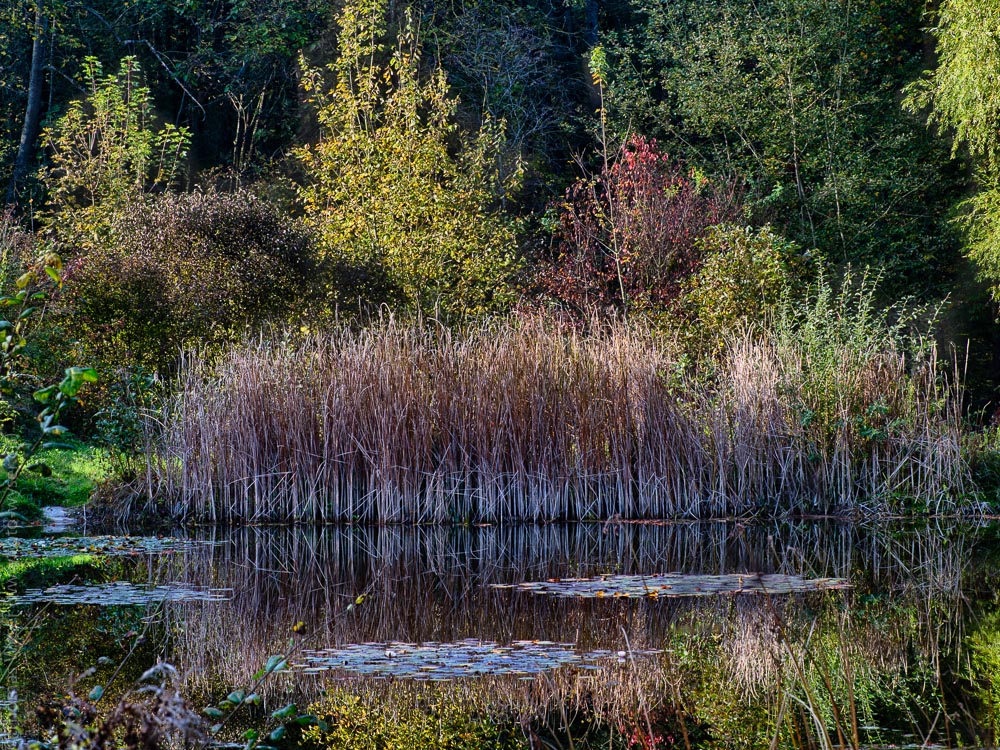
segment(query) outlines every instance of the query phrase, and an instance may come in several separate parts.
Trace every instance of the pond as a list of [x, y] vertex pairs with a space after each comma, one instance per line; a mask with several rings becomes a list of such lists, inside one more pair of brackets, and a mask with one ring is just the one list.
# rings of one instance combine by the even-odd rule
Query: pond
[[31, 731], [33, 705], [72, 686], [77, 695], [107, 683], [109, 702], [158, 659], [176, 665], [183, 692], [198, 706], [222, 699], [231, 689], [246, 685], [272, 654], [287, 655], [290, 668], [259, 687], [266, 708], [294, 700], [303, 705], [360, 695], [364, 701], [426, 701], [429, 693], [476, 701], [477, 710], [512, 721], [554, 746], [584, 747], [595, 726], [623, 726], [622, 717], [635, 717], [667, 746], [766, 746], [777, 744], [937, 745], [951, 747], [992, 744], [1000, 716], [1000, 525], [944, 522], [859, 524], [796, 520], [763, 524], [747, 522], [420, 527], [198, 528], [159, 538], [53, 536], [0, 542], [0, 553], [24, 569], [9, 577], [1, 611], [5, 637], [0, 686], [17, 700], [3, 706], [9, 731]]

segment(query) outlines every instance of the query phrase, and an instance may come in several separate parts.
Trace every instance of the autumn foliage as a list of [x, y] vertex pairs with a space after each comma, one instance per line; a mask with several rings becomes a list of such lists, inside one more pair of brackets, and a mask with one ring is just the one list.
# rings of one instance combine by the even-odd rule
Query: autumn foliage
[[711, 226], [735, 220], [740, 214], [739, 192], [733, 182], [713, 184], [694, 174], [662, 152], [654, 140], [635, 135], [628, 140], [615, 161], [594, 177], [578, 179], [567, 191], [560, 213], [554, 254], [538, 276], [543, 294], [576, 311], [645, 309], [666, 307], [679, 296], [682, 282], [699, 268], [702, 256], [697, 242]]

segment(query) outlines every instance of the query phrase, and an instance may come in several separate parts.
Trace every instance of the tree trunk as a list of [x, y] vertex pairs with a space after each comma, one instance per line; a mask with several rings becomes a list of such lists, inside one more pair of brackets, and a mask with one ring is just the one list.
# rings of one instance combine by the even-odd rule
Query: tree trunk
[[11, 183], [8, 193], [8, 202], [12, 201], [16, 196], [17, 185], [28, 175], [34, 157], [41, 117], [42, 94], [44, 74], [45, 40], [48, 28], [48, 20], [43, 11], [42, 2], [36, 4], [30, 75], [27, 106]]

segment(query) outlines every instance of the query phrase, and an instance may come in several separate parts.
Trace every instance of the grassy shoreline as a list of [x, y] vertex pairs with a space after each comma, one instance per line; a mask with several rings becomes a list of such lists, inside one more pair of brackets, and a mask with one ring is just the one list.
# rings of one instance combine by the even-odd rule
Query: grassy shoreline
[[[14, 511], [31, 520], [41, 519], [41, 509], [46, 506], [79, 507], [86, 505], [92, 498], [96, 489], [111, 476], [105, 451], [96, 445], [80, 441], [72, 441], [63, 448], [53, 448], [41, 450], [36, 454], [34, 463], [45, 465], [49, 470], [47, 475], [32, 471], [25, 472], [20, 476], [16, 487], [7, 498], [4, 509]], [[0, 453], [6, 454], [17, 449], [23, 440], [13, 436], [0, 436]], [[0, 468], [0, 480], [6, 479], [6, 472]]]

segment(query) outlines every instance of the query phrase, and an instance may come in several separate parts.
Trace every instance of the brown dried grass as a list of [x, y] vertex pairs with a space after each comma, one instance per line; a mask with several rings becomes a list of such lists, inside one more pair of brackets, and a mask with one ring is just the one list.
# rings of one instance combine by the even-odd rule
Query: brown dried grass
[[710, 372], [691, 373], [672, 339], [633, 325], [615, 324], [590, 334], [568, 331], [540, 318], [483, 327], [462, 333], [387, 321], [365, 330], [342, 329], [292, 344], [260, 340], [234, 348], [213, 365], [196, 353], [186, 357], [177, 394], [163, 421], [160, 456], [150, 463], [150, 494], [171, 498], [178, 516], [205, 521], [414, 522], [493, 522], [614, 518], [714, 517], [761, 512], [894, 512], [901, 498], [919, 498], [936, 512], [954, 511], [969, 479], [960, 451], [960, 399], [957, 386], [939, 371], [934, 353], [919, 359], [890, 337], [819, 363], [815, 349], [791, 336], [748, 331], [730, 338]]

